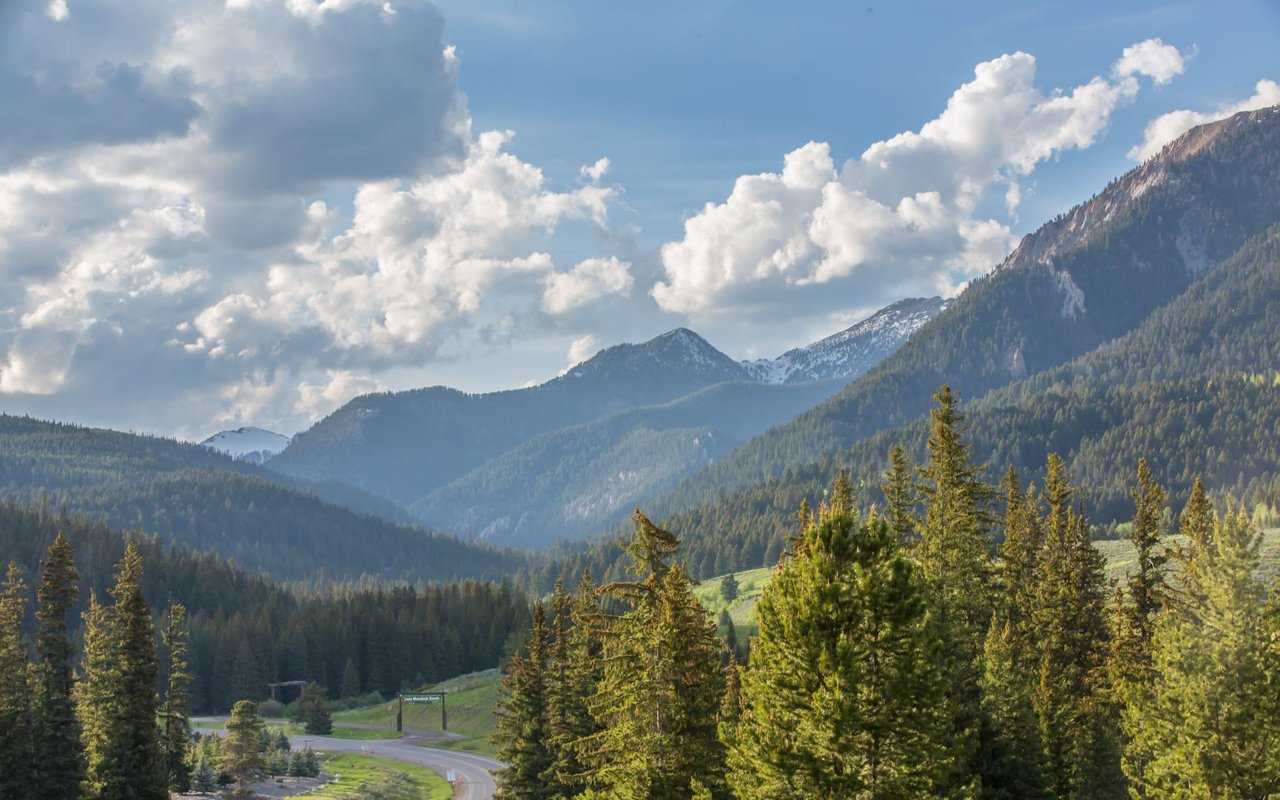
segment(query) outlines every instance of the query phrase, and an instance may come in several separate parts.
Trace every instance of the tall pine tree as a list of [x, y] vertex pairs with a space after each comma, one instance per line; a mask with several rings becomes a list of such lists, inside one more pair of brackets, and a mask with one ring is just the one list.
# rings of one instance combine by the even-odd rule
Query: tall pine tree
[[946, 695], [947, 686], [929, 628], [927, 607], [916, 570], [899, 552], [898, 537], [884, 521], [874, 518], [861, 526], [851, 513], [827, 511], [805, 528], [756, 606], [760, 629], [741, 679], [742, 715], [735, 725], [722, 724], [722, 735], [730, 746], [731, 784], [741, 800], [784, 800], [819, 797], [866, 799], [946, 796], [954, 771], [947, 745], [953, 722]]
[[73, 550], [65, 537], [59, 532], [41, 565], [42, 577], [37, 593], [37, 675], [34, 747], [38, 756], [36, 785], [32, 794], [35, 800], [65, 800], [78, 796], [84, 776], [84, 759], [73, 693], [75, 684], [72, 663], [74, 652], [69, 635], [67, 618], [77, 598], [79, 575], [75, 567]]
[[639, 580], [609, 584], [601, 590], [629, 607], [623, 614], [601, 618], [604, 670], [590, 707], [601, 728], [584, 749], [594, 797], [686, 800], [697, 790], [719, 799], [729, 796], [724, 779], [724, 754], [716, 732], [716, 720], [723, 694], [724, 675], [720, 665], [721, 646], [714, 622], [692, 593], [693, 584], [681, 565], [671, 563], [680, 543], [672, 533], [657, 527], [637, 510], [634, 535], [622, 545], [632, 561], [629, 569]]
[[1134, 565], [1128, 576], [1115, 629], [1116, 634], [1112, 649], [1114, 679], [1123, 684], [1144, 683], [1149, 679], [1153, 633], [1157, 615], [1168, 606], [1163, 573], [1168, 556], [1161, 545], [1161, 516], [1166, 495], [1163, 489], [1155, 480], [1145, 460], [1140, 458], [1137, 471], [1138, 486], [1130, 492], [1136, 506], [1129, 537], [1134, 549]]
[[981, 649], [992, 619], [992, 550], [989, 537], [992, 491], [980, 478], [983, 468], [974, 463], [970, 446], [963, 440], [962, 417], [951, 389], [945, 385], [933, 396], [937, 406], [932, 410], [927, 463], [918, 469], [925, 510], [915, 554], [922, 578], [934, 637], [941, 645], [939, 657], [947, 678], [950, 707], [954, 712], [952, 750], [957, 755], [955, 785], [975, 789], [981, 786], [981, 751], [987, 749], [979, 739], [984, 729], [980, 684], [982, 672]]
[[912, 465], [904, 449], [898, 445], [894, 445], [890, 452], [890, 467], [884, 474], [881, 489], [886, 501], [884, 517], [904, 547], [916, 543], [918, 519], [916, 489], [912, 475]]
[[18, 564], [10, 563], [0, 595], [0, 797], [9, 798], [25, 797], [31, 790], [35, 776], [33, 741], [33, 719], [31, 675], [22, 630], [26, 604], [26, 587]]
[[[94, 689], [83, 694], [81, 705], [93, 730], [89, 732], [89, 783], [95, 800], [168, 800], [165, 765], [161, 756], [157, 722], [157, 695], [158, 664], [152, 611], [141, 591], [143, 566], [136, 544], [130, 543], [117, 567], [116, 580], [110, 594], [114, 603], [95, 621], [106, 628], [93, 636], [100, 636], [111, 661], [86, 661], [86, 683]], [[86, 631], [86, 649], [90, 636]]]
[[497, 797], [509, 800], [539, 800], [552, 797], [553, 788], [547, 785], [544, 777], [552, 765], [547, 696], [548, 627], [544, 607], [540, 602], [534, 607], [529, 638], [523, 655], [517, 655], [510, 660], [501, 688], [495, 740], [499, 746], [498, 756], [507, 766], [497, 774], [499, 789]]
[[[1134, 694], [1124, 709], [1124, 726], [1132, 749], [1143, 757], [1126, 759], [1134, 796], [1157, 798], [1267, 798], [1280, 793], [1280, 759], [1276, 756], [1280, 733], [1280, 691], [1275, 682], [1275, 633], [1264, 618], [1264, 588], [1252, 577], [1259, 560], [1259, 535], [1244, 511], [1222, 517], [1207, 537], [1192, 536], [1184, 548], [1179, 580], [1191, 579], [1195, 590], [1157, 620], [1153, 646], [1154, 681], [1151, 691]], [[1213, 516], [1200, 501], [1183, 519], [1190, 524]]]
[[587, 768], [584, 760], [592, 739], [601, 729], [592, 715], [589, 704], [602, 677], [601, 643], [593, 630], [601, 621], [601, 611], [596, 586], [589, 571], [585, 571], [575, 591], [563, 656], [566, 660], [565, 682], [554, 702], [561, 705], [552, 731], [553, 763], [549, 778], [556, 787], [556, 798], [573, 798], [585, 789]]
[[1106, 663], [1109, 641], [1105, 615], [1104, 559], [1090, 541], [1088, 521], [1072, 505], [1073, 490], [1067, 477], [1065, 465], [1057, 455], [1049, 456], [1043, 497], [1049, 506], [1045, 526], [1045, 539], [1037, 575], [1038, 586], [1032, 620], [1037, 632], [1040, 674], [1034, 698], [1044, 752], [1045, 776], [1052, 796], [1065, 800], [1102, 800], [1123, 795], [1117, 735], [1107, 696]]
[[[1144, 704], [1134, 695], [1151, 692], [1154, 679], [1153, 658], [1153, 636], [1158, 617], [1169, 605], [1164, 576], [1164, 567], [1169, 555], [1160, 543], [1162, 537], [1161, 518], [1166, 496], [1164, 490], [1156, 481], [1145, 459], [1139, 459], [1137, 485], [1131, 492], [1135, 507], [1129, 538], [1134, 548], [1134, 565], [1123, 588], [1117, 590], [1113, 616], [1113, 634], [1109, 664], [1110, 679], [1114, 702], [1120, 706]], [[1126, 774], [1142, 774], [1151, 754], [1144, 751], [1122, 731], [1122, 767]], [[1138, 789], [1130, 793], [1145, 797]]]
[[1043, 543], [1043, 533], [1032, 492], [1023, 493], [1016, 471], [1010, 467], [1004, 481], [1005, 507], [998, 571], [999, 597], [984, 644], [982, 683], [986, 730], [982, 757], [983, 795], [988, 798], [1036, 798], [1046, 796], [1041, 765], [1042, 749], [1032, 694], [1039, 679], [1039, 659], [1034, 647], [1036, 635], [1032, 621], [1038, 564]]
[[240, 700], [233, 706], [230, 718], [225, 725], [226, 736], [220, 746], [218, 755], [220, 771], [230, 776], [236, 785], [231, 793], [231, 797], [247, 799], [253, 796], [251, 784], [262, 776], [266, 766], [262, 746], [264, 724], [258, 713], [256, 704], [247, 700]]
[[189, 767], [190, 733], [189, 687], [191, 676], [188, 670], [188, 632], [185, 625], [187, 614], [184, 605], [175, 603], [170, 605], [167, 613], [168, 621], [162, 639], [167, 659], [167, 688], [160, 712], [162, 758], [166, 774], [167, 785], [172, 791], [181, 793], [190, 789], [191, 771]]

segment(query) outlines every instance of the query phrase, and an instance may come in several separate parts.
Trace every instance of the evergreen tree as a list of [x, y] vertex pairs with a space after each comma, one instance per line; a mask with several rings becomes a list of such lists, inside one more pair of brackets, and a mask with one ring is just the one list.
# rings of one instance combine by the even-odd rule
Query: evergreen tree
[[[573, 597], [565, 638], [566, 647], [554, 657], [564, 660], [565, 666], [551, 702], [556, 708], [551, 725], [553, 761], [547, 780], [554, 788], [553, 798], [576, 798], [584, 789], [586, 768], [583, 764], [583, 751], [591, 737], [600, 730], [590, 712], [589, 701], [596, 691], [602, 672], [600, 661], [600, 640], [592, 633], [592, 626], [598, 625], [601, 613], [596, 588], [589, 571], [585, 570]], [[557, 609], [557, 620], [563, 613]]]
[[348, 657], [344, 666], [342, 676], [340, 687], [340, 694], [342, 698], [354, 697], [360, 694], [360, 683], [359, 674], [352, 658]]
[[533, 609], [530, 633], [523, 655], [514, 656], [507, 666], [507, 674], [502, 681], [495, 740], [499, 746], [498, 758], [507, 765], [497, 775], [499, 786], [498, 797], [513, 800], [538, 800], [551, 797], [552, 787], [547, 786], [544, 776], [552, 765], [553, 756], [550, 747], [546, 674], [548, 654], [548, 630], [544, 606], [539, 602]]
[[[1183, 569], [1195, 577], [1196, 590], [1157, 621], [1153, 645], [1154, 682], [1150, 691], [1134, 694], [1124, 710], [1124, 727], [1132, 747], [1143, 757], [1125, 761], [1135, 796], [1157, 798], [1266, 798], [1280, 791], [1280, 763], [1275, 746], [1280, 739], [1280, 700], [1273, 670], [1276, 641], [1263, 613], [1264, 591], [1252, 576], [1258, 563], [1259, 536], [1243, 511], [1220, 519], [1207, 539], [1192, 538], [1184, 551]], [[1201, 520], [1211, 515], [1202, 507], [1193, 511]]]
[[1040, 675], [1034, 698], [1044, 752], [1045, 777], [1052, 796], [1065, 800], [1099, 800], [1123, 795], [1117, 735], [1106, 694], [1105, 668], [1109, 642], [1105, 616], [1104, 559], [1090, 541], [1088, 521], [1070, 505], [1073, 493], [1061, 458], [1051, 454], [1047, 465], [1044, 498], [1048, 505], [1044, 546], [1039, 564], [1036, 605], [1031, 616], [1038, 635]]
[[1173, 600], [1182, 605], [1185, 613], [1203, 606], [1204, 600], [1202, 587], [1207, 577], [1202, 574], [1207, 565], [1212, 563], [1212, 551], [1215, 546], [1215, 512], [1201, 481], [1197, 478], [1187, 503], [1179, 520], [1179, 535], [1182, 540], [1175, 549], [1173, 555], [1178, 565], [1178, 589]]
[[111, 721], [110, 708], [113, 701], [115, 689], [112, 682], [112, 672], [118, 659], [109, 608], [100, 604], [96, 595], [91, 591], [87, 610], [83, 614], [83, 679], [76, 687], [75, 698], [82, 730], [86, 770], [85, 795], [90, 798], [98, 798], [102, 789], [101, 777], [111, 734]]
[[562, 582], [557, 579], [553, 592], [548, 634], [548, 655], [545, 672], [547, 723], [551, 761], [543, 777], [550, 797], [572, 797], [580, 790], [578, 770], [572, 765], [575, 742], [578, 737], [573, 724], [575, 709], [580, 707], [584, 698], [578, 695], [573, 677], [574, 657], [573, 651], [574, 597], [564, 591]]
[[225, 725], [226, 736], [220, 747], [220, 769], [229, 775], [236, 784], [232, 797], [247, 798], [252, 797], [251, 784], [262, 776], [265, 766], [265, 760], [260, 748], [264, 724], [258, 713], [256, 704], [251, 701], [241, 700], [234, 705], [230, 718]]
[[644, 798], [690, 799], [698, 782], [715, 798], [728, 797], [724, 777], [724, 753], [716, 733], [716, 718], [723, 694], [723, 677], [719, 657], [721, 649], [714, 623], [692, 593], [693, 584], [682, 566], [671, 564], [680, 542], [672, 533], [657, 527], [637, 510], [633, 538], [621, 544], [633, 563], [628, 568], [639, 580], [609, 584], [601, 590], [629, 607], [623, 614], [602, 619], [604, 673], [590, 707], [602, 729], [585, 749], [593, 788], [602, 796], [640, 800]]
[[918, 518], [916, 488], [912, 478], [912, 466], [905, 450], [899, 445], [895, 445], [890, 452], [890, 467], [884, 474], [881, 489], [886, 501], [886, 511], [884, 517], [897, 537], [900, 544], [905, 547], [915, 543], [917, 536]]
[[847, 468], [841, 467], [827, 497], [826, 507], [829, 512], [841, 512], [854, 513], [854, 506], [853, 487]]
[[897, 537], [885, 522], [874, 518], [860, 526], [850, 513], [828, 512], [802, 532], [799, 543], [780, 564], [756, 607], [760, 629], [742, 677], [742, 717], [728, 739], [734, 743], [729, 755], [733, 790], [741, 800], [782, 800], [819, 797], [866, 799], [946, 796], [953, 770], [946, 744], [952, 727], [945, 677], [929, 630], [927, 608], [916, 569], [900, 555]]
[[992, 618], [991, 591], [992, 555], [989, 537], [991, 489], [979, 479], [984, 468], [974, 464], [970, 446], [964, 441], [957, 402], [949, 387], [944, 385], [933, 397], [937, 405], [931, 412], [931, 427], [927, 443], [928, 461], [918, 469], [925, 510], [915, 554], [929, 607], [934, 638], [940, 643], [939, 656], [947, 679], [950, 708], [955, 712], [952, 751], [957, 757], [955, 784], [964, 787], [980, 788], [979, 752], [983, 747], [979, 737], [983, 729], [980, 684], [982, 670], [981, 649]]
[[31, 672], [22, 633], [22, 626], [26, 608], [25, 595], [26, 589], [20, 568], [11, 561], [0, 597], [0, 797], [15, 798], [26, 796], [31, 790], [35, 776], [35, 766], [33, 746], [33, 721]]
[[[1045, 536], [1039, 515], [1033, 487], [1026, 492], [1022, 490], [1016, 471], [1011, 465], [1004, 480], [1005, 510], [1003, 521], [1003, 538], [999, 550], [998, 578], [1001, 594], [996, 613], [1005, 620], [1014, 623], [1016, 632], [1026, 640], [1031, 626], [1030, 616], [1035, 603], [1036, 574]], [[1025, 641], [1018, 643], [1020, 651]]]
[[1168, 556], [1163, 549], [1158, 549], [1161, 537], [1161, 513], [1164, 506], [1165, 492], [1155, 480], [1145, 460], [1140, 458], [1138, 468], [1138, 485], [1131, 493], [1136, 507], [1129, 538], [1134, 548], [1135, 564], [1129, 575], [1116, 627], [1116, 636], [1112, 647], [1115, 679], [1127, 683], [1143, 683], [1148, 679], [1151, 663], [1152, 637], [1157, 616], [1167, 605], [1163, 571]]
[[739, 584], [736, 577], [732, 572], [725, 575], [720, 584], [720, 596], [726, 604], [731, 604], [737, 599], [739, 592]]
[[114, 602], [104, 617], [112, 663], [98, 665], [104, 672], [100, 676], [86, 675], [87, 683], [101, 682], [105, 696], [96, 692], [85, 695], [88, 704], [106, 702], [105, 707], [91, 708], [90, 715], [102, 729], [93, 738], [95, 752], [90, 754], [89, 782], [97, 800], [168, 800], [167, 769], [162, 757], [156, 720], [158, 667], [152, 612], [141, 590], [143, 566], [136, 544], [130, 542], [119, 565], [115, 584], [109, 593]]
[[738, 660], [738, 652], [739, 648], [736, 627], [727, 609], [721, 610], [718, 626], [724, 630], [725, 640], [725, 663]]
[[984, 798], [1034, 798], [1046, 796], [1041, 765], [1042, 750], [1032, 695], [1039, 678], [1039, 660], [1032, 643], [1037, 639], [1031, 622], [1036, 584], [1036, 572], [1044, 537], [1031, 491], [1024, 494], [1015, 470], [1010, 466], [1004, 482], [1005, 497], [1004, 532], [998, 567], [1000, 593], [983, 647], [982, 690], [986, 729], [983, 736], [982, 770]]
[[80, 738], [80, 726], [73, 699], [74, 677], [72, 670], [73, 648], [69, 637], [67, 617], [77, 599], [79, 575], [75, 567], [73, 551], [66, 538], [59, 532], [42, 563], [42, 580], [37, 592], [37, 687], [35, 699], [35, 725], [34, 748], [38, 756], [36, 785], [32, 794], [35, 800], [65, 800], [78, 796], [84, 776], [84, 758]]
[[325, 688], [314, 682], [305, 685], [299, 699], [297, 711], [303, 724], [306, 733], [312, 735], [329, 735], [333, 729], [332, 717]]
[[191, 782], [191, 788], [196, 791], [208, 793], [216, 791], [218, 787], [216, 774], [205, 757], [201, 756], [192, 775]]
[[743, 699], [741, 689], [742, 668], [736, 661], [730, 661], [725, 668], [725, 690], [720, 709], [717, 727], [718, 735], [728, 754], [737, 747], [738, 737], [738, 728], [741, 721], [743, 709]]
[[167, 657], [167, 689], [160, 712], [162, 761], [165, 767], [167, 784], [172, 791], [180, 793], [190, 789], [191, 773], [189, 764], [190, 732], [189, 684], [191, 676], [187, 669], [188, 633], [186, 626], [187, 611], [183, 605], [174, 603], [168, 609], [168, 621], [162, 639]]
[[[1168, 557], [1164, 549], [1157, 550], [1161, 537], [1161, 516], [1166, 496], [1164, 490], [1155, 480], [1145, 459], [1139, 459], [1137, 476], [1138, 486], [1130, 492], [1136, 508], [1128, 538], [1134, 546], [1135, 561], [1124, 588], [1117, 590], [1113, 616], [1114, 620], [1109, 669], [1114, 701], [1120, 705], [1145, 703], [1133, 696], [1137, 693], [1150, 692], [1154, 675], [1152, 660], [1153, 635], [1158, 616], [1168, 605], [1163, 569]], [[1142, 774], [1145, 770], [1143, 763], [1152, 757], [1127, 736], [1123, 736], [1123, 768], [1126, 774]]]

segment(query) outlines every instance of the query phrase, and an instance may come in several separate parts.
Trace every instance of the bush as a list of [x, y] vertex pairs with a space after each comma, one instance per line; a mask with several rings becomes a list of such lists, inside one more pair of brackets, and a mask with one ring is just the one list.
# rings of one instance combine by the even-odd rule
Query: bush
[[258, 703], [259, 715], [264, 718], [277, 719], [285, 716], [286, 706], [278, 701], [269, 700]]
[[309, 747], [294, 752], [290, 756], [287, 769], [288, 775], [295, 777], [317, 777], [320, 773], [320, 762], [314, 751]]
[[266, 771], [269, 776], [279, 776], [288, 774], [289, 772], [291, 757], [287, 752], [278, 748], [274, 748], [269, 752], [266, 762]]

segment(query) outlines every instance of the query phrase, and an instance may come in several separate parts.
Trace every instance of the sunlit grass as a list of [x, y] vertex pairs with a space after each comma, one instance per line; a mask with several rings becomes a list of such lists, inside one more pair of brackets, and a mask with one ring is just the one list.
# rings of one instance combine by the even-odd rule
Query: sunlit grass
[[303, 796], [309, 798], [329, 798], [333, 800], [353, 800], [357, 798], [378, 798], [382, 800], [447, 800], [454, 796], [453, 789], [443, 777], [424, 767], [359, 754], [335, 754], [324, 761], [324, 771], [337, 777], [331, 783]]
[[[429, 691], [442, 691], [447, 692], [448, 730], [463, 738], [430, 743], [429, 746], [493, 756], [494, 749], [487, 739], [494, 729], [494, 711], [498, 695], [497, 687], [501, 677], [497, 669], [492, 669], [458, 677], [429, 687]], [[334, 715], [335, 723], [380, 725], [394, 730], [397, 702], [392, 700], [383, 704], [340, 712]], [[408, 729], [439, 731], [441, 727], [440, 703], [405, 704], [403, 726]]]

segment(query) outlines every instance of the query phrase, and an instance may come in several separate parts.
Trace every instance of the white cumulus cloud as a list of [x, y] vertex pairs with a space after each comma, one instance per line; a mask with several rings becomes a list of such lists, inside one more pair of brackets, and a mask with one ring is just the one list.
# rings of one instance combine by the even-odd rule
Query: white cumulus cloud
[[832, 307], [871, 306], [912, 293], [953, 293], [966, 281], [990, 269], [1012, 247], [1015, 237], [1003, 221], [982, 216], [978, 210], [991, 187], [1002, 186], [1010, 214], [1020, 198], [1019, 180], [1031, 174], [1036, 165], [1067, 150], [1089, 148], [1105, 130], [1113, 112], [1139, 94], [1139, 74], [1163, 83], [1181, 70], [1181, 55], [1172, 47], [1152, 39], [1129, 48], [1113, 66], [1111, 78], [1098, 77], [1069, 90], [1043, 91], [1035, 85], [1035, 58], [1023, 52], [1005, 55], [977, 65], [973, 79], [956, 90], [939, 116], [919, 128], [876, 143], [837, 169], [827, 143], [811, 142], [785, 155], [782, 172], [741, 176], [724, 202], [708, 204], [685, 222], [683, 238], [664, 245], [660, 254], [666, 278], [653, 285], [652, 295], [663, 310], [685, 314], [718, 314], [738, 308], [797, 303]]
[[1236, 113], [1264, 108], [1280, 104], [1280, 83], [1269, 79], [1258, 80], [1253, 95], [1240, 101], [1224, 103], [1212, 112], [1200, 112], [1183, 109], [1162, 114], [1149, 122], [1145, 129], [1143, 141], [1129, 150], [1127, 155], [1132, 160], [1142, 162], [1158, 153], [1164, 146], [1195, 126], [1226, 118]]
[[1174, 47], [1166, 44], [1158, 37], [1125, 48], [1121, 58], [1113, 68], [1117, 76], [1142, 75], [1149, 77], [1158, 84], [1165, 84], [1183, 72], [1185, 67], [1185, 56]]
[[0, 130], [0, 386], [9, 409], [48, 414], [92, 408], [100, 422], [181, 434], [201, 434], [211, 420], [293, 430], [358, 392], [382, 388], [382, 371], [422, 369], [452, 342], [510, 339], [523, 325], [551, 325], [543, 306], [561, 312], [631, 288], [628, 266], [604, 253], [559, 270], [553, 255], [557, 232], [565, 224], [604, 231], [618, 189], [601, 184], [610, 162], [600, 158], [561, 191], [535, 166], [509, 152], [510, 131], [473, 132], [465, 98], [458, 88], [458, 54], [444, 40], [444, 20], [432, 4], [355, 0], [135, 0], [13, 0], [19, 7], [0, 28], [0, 94], [8, 113]]
[[548, 274], [545, 279], [541, 307], [550, 314], [557, 315], [588, 305], [607, 295], [628, 295], [633, 287], [633, 278], [629, 270], [631, 265], [614, 257], [604, 259], [598, 258], [584, 260], [566, 272], [556, 272]]

